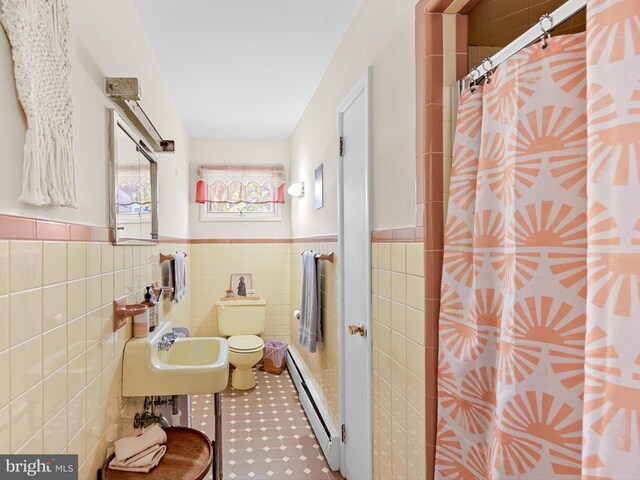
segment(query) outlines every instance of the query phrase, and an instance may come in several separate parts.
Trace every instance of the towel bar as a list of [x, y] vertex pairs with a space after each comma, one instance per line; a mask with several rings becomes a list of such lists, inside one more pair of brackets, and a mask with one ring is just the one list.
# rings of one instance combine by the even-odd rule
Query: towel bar
[[[160, 253], [159, 258], [159, 262], [161, 263], [168, 260], [169, 261], [171, 261], [175, 259], [174, 254], [164, 254]], [[187, 257], [187, 255], [188, 254], [184, 253], [184, 256]]]
[[[323, 254], [317, 253], [315, 254], [315, 258], [321, 260], [327, 260], [332, 263], [334, 262], [334, 252], [331, 252], [327, 254]], [[313, 253], [313, 249], [309, 251]]]

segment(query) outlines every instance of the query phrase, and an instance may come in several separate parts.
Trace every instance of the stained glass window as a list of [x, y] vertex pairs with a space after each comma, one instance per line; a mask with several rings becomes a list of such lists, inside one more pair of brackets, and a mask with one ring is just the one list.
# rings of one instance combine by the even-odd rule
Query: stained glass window
[[196, 202], [205, 204], [207, 213], [233, 214], [237, 215], [248, 214], [274, 214], [277, 210], [277, 205], [284, 202], [285, 169], [283, 165], [200, 165], [198, 169], [198, 177], [196, 187]]

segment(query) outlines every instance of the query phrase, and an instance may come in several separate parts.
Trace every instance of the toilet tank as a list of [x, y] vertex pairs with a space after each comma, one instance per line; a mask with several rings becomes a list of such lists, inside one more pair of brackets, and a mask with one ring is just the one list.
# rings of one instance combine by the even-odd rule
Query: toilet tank
[[264, 330], [266, 314], [266, 300], [233, 300], [229, 301], [217, 301], [218, 326], [221, 334], [227, 337], [237, 335], [261, 335]]

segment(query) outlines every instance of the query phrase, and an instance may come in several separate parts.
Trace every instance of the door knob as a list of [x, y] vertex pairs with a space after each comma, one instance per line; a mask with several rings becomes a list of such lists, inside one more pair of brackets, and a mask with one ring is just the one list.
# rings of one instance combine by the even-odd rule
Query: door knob
[[352, 335], [358, 334], [363, 337], [366, 336], [366, 329], [363, 323], [361, 323], [357, 325], [350, 325], [348, 326], [349, 334]]

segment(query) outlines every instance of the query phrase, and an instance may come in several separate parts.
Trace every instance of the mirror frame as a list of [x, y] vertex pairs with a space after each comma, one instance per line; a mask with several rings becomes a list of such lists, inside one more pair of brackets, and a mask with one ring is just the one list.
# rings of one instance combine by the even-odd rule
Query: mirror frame
[[[121, 117], [115, 109], [109, 109], [109, 143], [110, 195], [110, 227], [112, 231], [114, 245], [154, 245], [159, 243], [158, 224], [158, 162], [142, 139], [140, 135]], [[120, 233], [123, 228], [118, 225], [117, 204], [117, 183], [118, 137], [117, 132], [118, 127], [128, 135], [138, 150], [150, 164], [150, 174], [152, 202], [151, 223], [151, 238], [138, 238], [122, 237]]]

